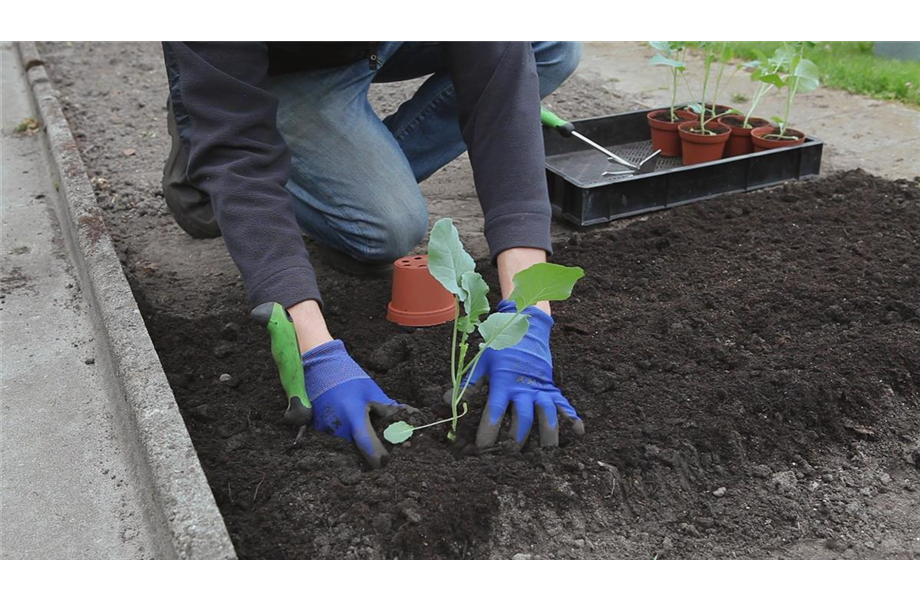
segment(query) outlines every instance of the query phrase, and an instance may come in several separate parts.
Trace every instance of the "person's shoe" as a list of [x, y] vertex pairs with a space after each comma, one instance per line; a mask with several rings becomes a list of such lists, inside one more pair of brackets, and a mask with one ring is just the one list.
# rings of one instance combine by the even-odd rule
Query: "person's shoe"
[[164, 167], [162, 184], [165, 201], [177, 224], [188, 234], [199, 239], [220, 237], [221, 233], [215, 217], [210, 197], [197, 189], [189, 181], [187, 175], [188, 155], [179, 135], [172, 104], [170, 99], [167, 104], [168, 110], [167, 120], [172, 146]]
[[355, 259], [340, 251], [332, 249], [328, 247], [317, 244], [316, 248], [323, 261], [335, 270], [350, 275], [367, 279], [381, 279], [391, 276], [393, 269], [393, 262], [362, 262]]

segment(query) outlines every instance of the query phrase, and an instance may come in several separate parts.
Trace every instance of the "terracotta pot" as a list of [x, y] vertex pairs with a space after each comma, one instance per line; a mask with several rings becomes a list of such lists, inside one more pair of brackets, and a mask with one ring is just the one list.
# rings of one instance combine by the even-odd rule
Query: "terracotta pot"
[[431, 326], [441, 324], [454, 319], [454, 296], [443, 287], [428, 271], [427, 254], [400, 258], [394, 263], [392, 297], [387, 309], [387, 319], [401, 325], [414, 327]]
[[676, 110], [675, 114], [681, 121], [673, 122], [666, 120], [659, 120], [654, 117], [663, 115], [667, 120], [670, 109], [665, 109], [648, 112], [647, 118], [651, 131], [651, 137], [653, 150], [661, 150], [661, 156], [676, 157], [681, 155], [681, 145], [677, 130], [679, 123], [697, 118], [694, 113], [683, 110]]
[[789, 128], [786, 129], [785, 135], [795, 136], [797, 139], [791, 140], [764, 139], [765, 136], [778, 133], [780, 128], [768, 125], [769, 126], [759, 127], [752, 130], [751, 134], [753, 145], [757, 151], [800, 145], [805, 141], [806, 135], [800, 131]]
[[744, 115], [727, 115], [718, 118], [717, 122], [730, 127], [730, 136], [726, 144], [723, 157], [730, 157], [748, 154], [754, 151], [751, 134], [754, 128], [763, 127], [769, 125], [769, 121], [759, 118], [751, 118], [748, 122], [751, 127], [743, 128]]
[[707, 130], [712, 132], [716, 135], [705, 135], [691, 132], [693, 129], [699, 127], [698, 121], [680, 123], [678, 130], [682, 145], [682, 156], [684, 165], [690, 165], [713, 161], [721, 159], [725, 145], [730, 135], [730, 127], [716, 123], [707, 124]]

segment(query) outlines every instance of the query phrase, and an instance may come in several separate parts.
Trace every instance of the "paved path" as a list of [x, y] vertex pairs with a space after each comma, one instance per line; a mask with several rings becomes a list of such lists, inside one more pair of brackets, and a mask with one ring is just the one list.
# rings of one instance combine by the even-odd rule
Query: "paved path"
[[145, 526], [128, 462], [122, 450], [114, 399], [107, 393], [102, 366], [95, 362], [94, 330], [51, 205], [56, 193], [38, 136], [15, 134], [14, 127], [33, 114], [14, 47], [2, 43], [2, 210], [0, 245], [0, 335], [0, 545], [1, 559], [148, 558], [157, 554]]

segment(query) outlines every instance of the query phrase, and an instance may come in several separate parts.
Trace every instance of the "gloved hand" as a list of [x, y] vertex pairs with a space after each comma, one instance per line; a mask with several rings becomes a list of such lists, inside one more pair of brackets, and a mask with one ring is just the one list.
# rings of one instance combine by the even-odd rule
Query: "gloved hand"
[[348, 354], [341, 340], [333, 340], [312, 349], [302, 355], [306, 391], [314, 409], [313, 423], [316, 430], [343, 438], [354, 443], [371, 466], [376, 469], [385, 464], [388, 454], [372, 427], [370, 416], [371, 412], [380, 417], [387, 417], [396, 412], [401, 405], [388, 398], [380, 388]]
[[[502, 421], [510, 402], [512, 409], [512, 434], [518, 446], [523, 446], [532, 428], [536, 412], [541, 447], [557, 446], [559, 437], [557, 411], [572, 424], [576, 435], [584, 435], [584, 425], [574, 409], [553, 382], [552, 358], [549, 346], [550, 331], [554, 324], [552, 317], [538, 308], [531, 306], [522, 311], [530, 316], [527, 334], [516, 346], [500, 350], [487, 349], [469, 377], [471, 385], [481, 385], [487, 377], [489, 384], [488, 401], [479, 426], [476, 443], [479, 448], [490, 447], [497, 439]], [[498, 312], [511, 313], [516, 311], [515, 302], [504, 299], [498, 306]]]

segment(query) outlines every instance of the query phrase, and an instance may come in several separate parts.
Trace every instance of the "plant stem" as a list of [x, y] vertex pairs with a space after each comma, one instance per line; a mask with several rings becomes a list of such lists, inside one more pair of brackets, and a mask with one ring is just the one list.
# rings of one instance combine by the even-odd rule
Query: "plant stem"
[[670, 119], [672, 123], [676, 120], [675, 108], [677, 92], [678, 79], [678, 69], [672, 67], [672, 97], [670, 111]]
[[798, 65], [802, 59], [804, 54], [804, 45], [799, 50], [798, 54], [790, 65], [790, 76], [794, 78], [792, 85], [788, 89], [784, 115], [780, 128], [779, 136], [784, 138], [788, 123], [789, 117], [793, 100], [797, 90], [800, 79], [795, 73]]
[[747, 128], [749, 125], [749, 121], [760, 102], [767, 92], [774, 87], [772, 84], [766, 84], [761, 82], [757, 91], [752, 99], [751, 107], [745, 116], [743, 127]]
[[705, 62], [705, 71], [700, 101], [701, 101], [700, 123], [700, 127], [702, 134], [706, 134], [705, 120], [706, 106], [706, 92], [708, 88], [708, 83], [710, 75], [710, 70], [713, 56], [711, 47], [707, 47], [707, 54]]
[[452, 349], [451, 358], [451, 374], [453, 383], [456, 385], [456, 375], [457, 371], [456, 362], [456, 355], [458, 348], [456, 343], [458, 330], [458, 321], [460, 314], [459, 300], [456, 296], [454, 297], [455, 303], [454, 318], [451, 351]]
[[[454, 416], [450, 418], [444, 419], [435, 422], [412, 428], [412, 431], [417, 431], [426, 428], [445, 423], [454, 420]], [[468, 404], [462, 413], [456, 417], [457, 419], [462, 417], [466, 415], [468, 411]]]
[[[711, 105], [712, 105], [712, 115], [714, 119], [716, 115], [716, 102], [718, 98], [720, 90], [720, 84], [723, 76], [725, 65], [722, 61], [720, 65], [713, 93]], [[705, 98], [704, 103], [705, 105]]]
[[[459, 375], [460, 378], [469, 371], [474, 370], [484, 352], [488, 349], [488, 345], [483, 345], [467, 366], [463, 368]], [[452, 404], [455, 402], [459, 402], [468, 387], [471, 379], [468, 377], [458, 395], [455, 399], [452, 399]], [[497, 338], [500, 334], [518, 320], [516, 319], [512, 319], [495, 334]], [[519, 310], [515, 313], [516, 318], [520, 316], [523, 311]]]
[[[451, 371], [452, 385], [451, 408], [452, 413], [451, 420], [453, 424], [453, 431], [456, 430], [457, 413], [456, 409], [457, 403], [457, 390], [459, 378], [458, 372], [457, 357], [459, 350], [457, 343], [458, 326], [458, 322], [460, 314], [460, 307], [459, 300], [456, 296], [454, 297], [455, 303], [454, 318], [451, 349]], [[459, 367], [462, 367], [462, 357], [460, 357], [460, 363]]]

